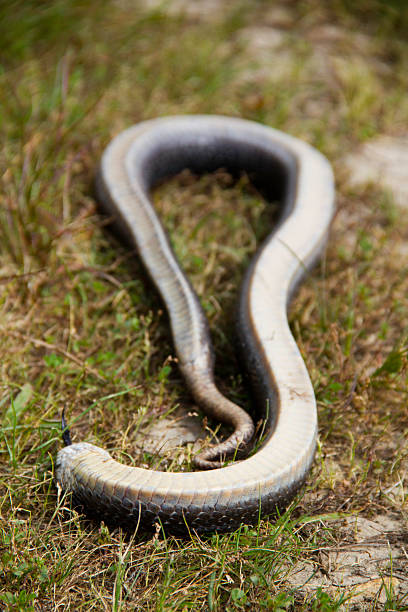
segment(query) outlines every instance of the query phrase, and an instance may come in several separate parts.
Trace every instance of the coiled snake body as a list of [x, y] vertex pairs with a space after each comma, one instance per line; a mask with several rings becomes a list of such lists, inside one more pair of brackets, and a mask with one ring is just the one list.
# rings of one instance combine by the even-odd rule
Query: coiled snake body
[[[314, 393], [305, 365], [288, 326], [287, 305], [296, 285], [319, 255], [324, 244], [333, 210], [334, 194], [332, 171], [326, 158], [304, 142], [268, 127], [252, 122], [233, 118], [198, 115], [155, 119], [138, 124], [124, 131], [111, 142], [104, 153], [97, 182], [98, 196], [104, 208], [113, 215], [122, 233], [135, 245], [167, 308], [180, 369], [195, 400], [211, 416], [234, 426], [234, 433], [224, 442], [198, 456], [196, 463], [200, 468], [217, 467], [210, 471], [168, 473], [126, 466], [112, 459], [106, 451], [88, 443], [71, 444], [59, 451], [56, 464], [56, 478], [62, 489], [73, 493], [74, 499], [99, 517], [133, 527], [139, 524], [152, 525], [159, 520], [170, 531], [183, 531], [187, 528], [201, 532], [232, 529], [243, 522], [251, 523], [275, 510], [276, 506], [287, 503], [304, 480], [313, 460], [316, 440], [317, 422]], [[212, 351], [206, 318], [194, 292], [176, 260], [167, 238], [149, 199], [149, 192], [157, 182], [186, 168], [198, 173], [213, 171], [221, 167], [235, 173], [245, 169], [269, 199], [281, 201], [280, 219], [276, 228], [259, 249], [244, 279], [238, 310], [238, 332], [259, 405], [266, 421], [266, 437], [258, 451], [244, 460], [220, 468], [219, 457], [247, 444], [253, 433], [252, 421], [243, 410], [225, 398], [214, 385]]]

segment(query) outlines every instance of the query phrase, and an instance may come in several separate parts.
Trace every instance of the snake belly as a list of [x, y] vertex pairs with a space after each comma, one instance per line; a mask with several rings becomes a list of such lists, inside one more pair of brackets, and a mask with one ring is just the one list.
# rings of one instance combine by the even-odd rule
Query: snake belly
[[[197, 297], [179, 265], [153, 208], [149, 195], [154, 185], [186, 168], [197, 174], [224, 168], [234, 174], [245, 170], [269, 200], [280, 201], [280, 218], [274, 230], [256, 253], [244, 279], [238, 307], [237, 327], [246, 363], [260, 410], [265, 420], [264, 439], [256, 453], [246, 459], [208, 471], [171, 473], [126, 466], [114, 460], [107, 451], [88, 443], [75, 443], [59, 451], [56, 463], [56, 480], [64, 491], [71, 492], [75, 501], [99, 518], [134, 529], [140, 524], [149, 527], [160, 521], [167, 531], [178, 533], [189, 529], [201, 532], [232, 530], [242, 523], [252, 523], [287, 503], [304, 481], [313, 461], [317, 431], [317, 417], [314, 393], [306, 367], [288, 326], [287, 307], [296, 286], [319, 256], [325, 244], [334, 206], [334, 181], [330, 164], [324, 156], [303, 141], [271, 128], [251, 121], [220, 116], [193, 115], [160, 118], [143, 122], [127, 129], [113, 139], [103, 154], [97, 181], [98, 198], [128, 241], [136, 247], [167, 308], [180, 369], [194, 398], [209, 415], [234, 424], [236, 431], [227, 441], [225, 451], [242, 442], [246, 444], [253, 431], [252, 421], [245, 412], [222, 396], [214, 384], [212, 351], [207, 322]], [[202, 460], [204, 469], [215, 458], [210, 454]]]

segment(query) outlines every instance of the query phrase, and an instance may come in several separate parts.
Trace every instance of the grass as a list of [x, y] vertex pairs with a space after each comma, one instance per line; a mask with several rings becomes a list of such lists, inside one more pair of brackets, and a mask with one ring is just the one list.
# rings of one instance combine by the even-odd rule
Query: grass
[[[352, 189], [342, 163], [344, 153], [379, 133], [398, 136], [407, 126], [407, 46], [403, 35], [408, 19], [403, 3], [366, 0], [356, 7], [345, 1], [287, 3], [283, 9], [269, 1], [234, 3], [224, 15], [198, 19], [126, 2], [10, 2], [0, 8], [0, 101], [2, 189], [0, 199], [0, 411], [0, 487], [1, 541], [0, 607], [10, 610], [199, 610], [408, 610], [406, 571], [407, 455], [408, 266], [406, 256], [407, 212], [396, 208], [390, 195], [375, 185]], [[305, 490], [282, 516], [230, 534], [182, 540], [161, 533], [128, 535], [85, 520], [58, 497], [52, 481], [53, 462], [60, 443], [59, 417], [65, 405], [75, 439], [91, 441], [111, 450], [117, 458], [139, 465], [184, 469], [191, 459], [191, 445], [158, 457], [144, 451], [139, 434], [178, 407], [192, 409], [172, 357], [173, 351], [166, 318], [135, 256], [113, 240], [97, 211], [92, 185], [99, 157], [112, 136], [128, 125], [152, 116], [194, 112], [230, 114], [264, 122], [310, 141], [332, 159], [337, 177], [338, 208], [325, 258], [300, 291], [291, 309], [291, 324], [313, 380], [319, 407], [320, 438], [317, 458]], [[250, 406], [233, 347], [231, 317], [242, 272], [268, 228], [273, 212], [244, 177], [236, 183], [223, 171], [199, 178], [183, 173], [159, 189], [154, 196], [177, 252], [202, 300], [213, 330], [219, 383], [230, 397]], [[348, 515], [366, 518], [391, 517], [399, 527], [392, 534], [400, 552], [383, 565], [378, 591], [361, 603], [347, 585], [328, 586], [324, 579], [334, 570], [325, 556], [347, 548], [354, 534], [343, 522]], [[270, 23], [283, 33], [277, 47], [263, 55], [242, 37], [250, 29]], [[295, 586], [300, 564], [322, 582]], [[399, 575], [400, 589], [388, 578]]]

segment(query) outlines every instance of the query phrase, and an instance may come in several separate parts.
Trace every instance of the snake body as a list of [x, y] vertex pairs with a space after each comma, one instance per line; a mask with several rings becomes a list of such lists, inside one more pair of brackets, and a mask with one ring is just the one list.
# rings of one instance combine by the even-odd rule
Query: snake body
[[[202, 532], [233, 529], [241, 523], [251, 523], [288, 502], [305, 479], [312, 462], [316, 445], [317, 420], [314, 393], [305, 365], [290, 331], [287, 319], [287, 306], [295, 287], [319, 256], [324, 245], [333, 211], [334, 191], [332, 170], [326, 158], [306, 143], [279, 131], [250, 121], [227, 117], [198, 115], [160, 118], [140, 123], [119, 134], [108, 146], [103, 156], [97, 182], [98, 198], [131, 244], [135, 245], [167, 308], [180, 369], [195, 400], [210, 416], [231, 424], [235, 431], [226, 441], [198, 456], [197, 465], [202, 468], [217, 467], [210, 471], [171, 473], [126, 466], [114, 460], [107, 451], [88, 443], [75, 443], [59, 451], [56, 464], [56, 478], [62, 489], [73, 494], [74, 499], [98, 517], [132, 527], [141, 524], [149, 526], [160, 520], [167, 530], [177, 532], [187, 528]], [[257, 452], [243, 460], [219, 468], [219, 456], [228, 454], [239, 445], [246, 446], [253, 434], [252, 421], [243, 410], [225, 398], [214, 385], [212, 351], [207, 322], [199, 301], [179, 265], [148, 197], [154, 185], [186, 168], [196, 173], [211, 172], [221, 167], [235, 173], [245, 169], [270, 200], [281, 202], [279, 221], [276, 228], [259, 249], [245, 276], [238, 309], [238, 330], [245, 359], [265, 422], [265, 437]]]

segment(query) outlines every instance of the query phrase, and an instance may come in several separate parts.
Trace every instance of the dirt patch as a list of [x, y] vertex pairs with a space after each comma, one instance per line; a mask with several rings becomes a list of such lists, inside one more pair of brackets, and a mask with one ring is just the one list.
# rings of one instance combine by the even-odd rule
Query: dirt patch
[[144, 7], [148, 10], [162, 10], [169, 15], [177, 16], [181, 14], [194, 20], [205, 21], [218, 21], [227, 11], [233, 7], [233, 2], [230, 0], [196, 0], [192, 2], [188, 0], [172, 0], [171, 2], [164, 0], [143, 0]]
[[345, 165], [350, 174], [349, 179], [352, 186], [367, 183], [374, 183], [390, 190], [396, 204], [403, 207], [408, 207], [408, 183], [406, 179], [408, 163], [408, 135], [397, 137], [392, 137], [385, 135], [381, 135], [364, 144], [345, 158]]
[[339, 525], [337, 546], [321, 547], [317, 553], [317, 559], [313, 562], [298, 562], [291, 570], [288, 581], [291, 586], [308, 595], [313, 594], [318, 588], [322, 588], [332, 595], [344, 593], [351, 609], [368, 610], [373, 602], [384, 603], [392, 590], [395, 595], [408, 592], [408, 576], [406, 570], [408, 559], [407, 549], [408, 541], [408, 528], [403, 523], [384, 515], [380, 515], [371, 520], [361, 517], [347, 517]]
[[[204, 439], [206, 434], [196, 413], [188, 413], [180, 409], [175, 413], [150, 422], [144, 429], [138, 433], [137, 441], [142, 451], [162, 457], [165, 457], [173, 451], [190, 443], [193, 444], [199, 439]], [[180, 464], [184, 461], [180, 456]]]

